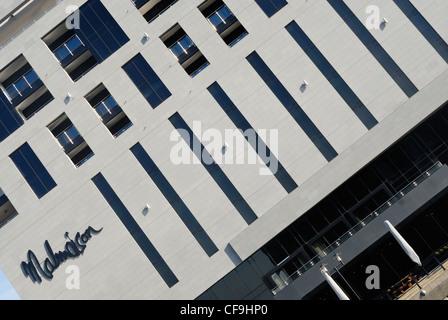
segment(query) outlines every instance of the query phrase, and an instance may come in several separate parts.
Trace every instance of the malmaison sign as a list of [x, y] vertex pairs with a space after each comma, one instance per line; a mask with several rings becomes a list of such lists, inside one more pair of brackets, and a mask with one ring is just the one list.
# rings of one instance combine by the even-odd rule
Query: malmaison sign
[[[48, 256], [41, 264], [34, 253], [30, 250], [28, 251], [27, 256], [28, 261], [23, 261], [20, 266], [26, 278], [28, 276], [33, 283], [37, 282], [42, 283], [42, 277], [48, 280], [52, 280], [54, 271], [63, 263], [69, 259], [73, 259], [83, 254], [89, 240], [95, 235], [101, 232], [103, 229], [97, 230], [89, 226], [82, 234], [79, 231], [75, 236], [74, 240], [70, 240], [65, 244], [64, 251], [60, 251], [55, 254], [48, 241], [44, 241], [44, 247]], [[65, 234], [68, 238], [68, 233]]]

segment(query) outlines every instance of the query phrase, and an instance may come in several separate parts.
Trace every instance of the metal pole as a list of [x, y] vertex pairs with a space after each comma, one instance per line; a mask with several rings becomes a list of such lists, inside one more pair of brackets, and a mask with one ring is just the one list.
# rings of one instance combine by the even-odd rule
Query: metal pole
[[357, 300], [362, 300], [361, 298], [351, 286], [348, 282], [339, 271], [337, 267], [334, 268], [338, 274], [348, 286], [351, 290], [356, 296], [359, 299]]

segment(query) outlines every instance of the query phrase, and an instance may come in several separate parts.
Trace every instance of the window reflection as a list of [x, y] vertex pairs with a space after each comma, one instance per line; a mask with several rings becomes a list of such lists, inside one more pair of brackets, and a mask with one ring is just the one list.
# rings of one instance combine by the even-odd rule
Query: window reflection
[[216, 30], [218, 26], [223, 23], [225, 24], [227, 19], [233, 15], [225, 5], [224, 5], [209, 17], [208, 19], [213, 26], [214, 26]]

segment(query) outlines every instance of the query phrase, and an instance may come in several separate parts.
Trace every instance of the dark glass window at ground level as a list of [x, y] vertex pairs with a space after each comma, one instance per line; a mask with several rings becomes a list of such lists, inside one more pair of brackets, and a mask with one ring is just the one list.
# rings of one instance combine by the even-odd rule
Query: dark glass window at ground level
[[[369, 164], [276, 236], [242, 264], [257, 264], [261, 260], [266, 268], [259, 275], [260, 279], [265, 285], [265, 290], [272, 296], [271, 290], [277, 286], [273, 275], [286, 276], [297, 270], [312, 258], [319, 254], [319, 250], [328, 245], [358, 223], [366, 215], [373, 212], [381, 205], [412, 182], [434, 164], [439, 161], [444, 164], [448, 164], [448, 103]], [[447, 214], [437, 221], [442, 227], [432, 222], [438, 236], [432, 237], [428, 244], [433, 249], [439, 245], [438, 239], [444, 239], [448, 227]], [[428, 217], [415, 225], [418, 231], [432, 220]], [[206, 292], [213, 292], [213, 286]], [[229, 287], [233, 289], [232, 283], [228, 282]], [[228, 281], [226, 276], [221, 281]], [[205, 298], [204, 294], [198, 298]], [[218, 297], [211, 295], [214, 299]]]

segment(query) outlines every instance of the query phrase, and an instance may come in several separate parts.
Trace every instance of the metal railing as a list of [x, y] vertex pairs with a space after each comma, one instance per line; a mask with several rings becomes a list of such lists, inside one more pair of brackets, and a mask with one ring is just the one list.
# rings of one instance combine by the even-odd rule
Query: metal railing
[[317, 255], [310, 260], [286, 279], [282, 279], [284, 283], [282, 285], [278, 286], [271, 290], [274, 295], [275, 295], [292, 282], [298, 278], [311, 268], [326, 256], [338, 248], [343, 243], [355, 235], [359, 231], [401, 199], [407, 194], [419, 185], [443, 166], [441, 162], [438, 162], [428, 169], [413, 181], [379, 207], [373, 212], [367, 216], [352, 228], [326, 248], [318, 255]]

